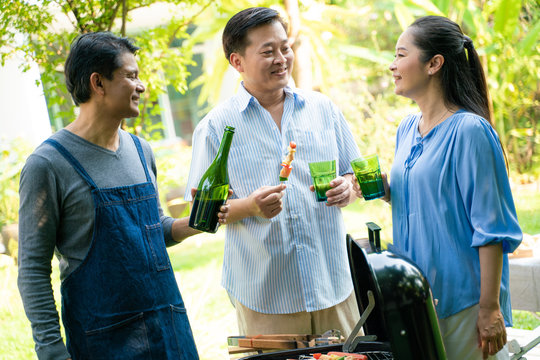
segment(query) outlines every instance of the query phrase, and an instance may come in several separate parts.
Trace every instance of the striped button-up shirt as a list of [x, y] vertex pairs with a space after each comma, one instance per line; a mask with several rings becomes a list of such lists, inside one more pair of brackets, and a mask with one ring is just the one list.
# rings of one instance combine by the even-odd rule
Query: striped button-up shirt
[[[237, 94], [211, 111], [198, 125], [193, 136], [193, 155], [187, 189], [197, 187], [199, 180], [216, 155], [226, 125], [236, 128], [228, 159], [228, 171], [233, 198], [245, 198], [262, 186], [278, 185], [281, 160], [286, 156], [289, 142], [296, 141], [297, 149], [283, 199], [283, 211], [274, 218], [250, 217], [227, 225], [222, 284], [227, 291], [246, 307], [262, 313], [279, 314], [306, 311], [311, 312], [331, 307], [345, 300], [353, 291], [345, 244], [345, 227], [340, 209], [315, 200], [315, 194], [308, 189], [312, 183], [308, 166], [309, 162], [335, 159], [338, 175], [353, 173], [349, 162], [360, 155], [351, 132], [340, 110], [325, 96], [316, 92], [306, 92], [288, 87], [284, 89], [286, 95], [280, 131], [270, 114], [242, 85]], [[185, 200], [191, 201], [190, 191], [186, 191]]]

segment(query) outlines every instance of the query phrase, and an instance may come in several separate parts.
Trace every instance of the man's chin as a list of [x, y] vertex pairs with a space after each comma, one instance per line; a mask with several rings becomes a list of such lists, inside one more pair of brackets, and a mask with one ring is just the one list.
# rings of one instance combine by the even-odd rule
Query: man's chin
[[280, 79], [274, 82], [274, 88], [278, 89], [282, 89], [286, 87], [289, 83], [290, 79], [289, 77], [285, 77], [287, 78]]

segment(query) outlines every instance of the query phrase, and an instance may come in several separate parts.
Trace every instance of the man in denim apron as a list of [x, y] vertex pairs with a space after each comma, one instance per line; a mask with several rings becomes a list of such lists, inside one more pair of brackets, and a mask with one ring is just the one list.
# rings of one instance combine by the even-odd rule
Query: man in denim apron
[[[198, 232], [188, 227], [188, 218], [174, 219], [164, 216], [157, 195], [155, 159], [148, 143], [118, 128], [124, 118], [139, 116], [139, 99], [145, 88], [138, 76], [138, 68], [134, 54], [139, 49], [127, 39], [117, 37], [109, 33], [90, 33], [78, 37], [73, 43], [65, 67], [67, 87], [80, 111], [76, 120], [41, 144], [29, 158], [21, 175], [20, 206], [19, 287], [27, 315], [32, 325], [38, 359], [173, 359], [196, 360], [198, 356], [186, 311], [167, 253], [166, 248]], [[62, 341], [50, 280], [52, 252], [59, 257], [62, 283], [62, 319], [65, 327], [66, 347]], [[225, 223], [228, 207], [220, 208], [220, 222]]]

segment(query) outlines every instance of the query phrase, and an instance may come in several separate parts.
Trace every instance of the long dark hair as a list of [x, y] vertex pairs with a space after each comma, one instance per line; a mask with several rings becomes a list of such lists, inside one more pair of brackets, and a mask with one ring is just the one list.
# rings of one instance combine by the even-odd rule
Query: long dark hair
[[[491, 113], [486, 77], [477, 52], [474, 47], [472, 39], [465, 35], [459, 25], [445, 17], [439, 16], [425, 16], [418, 19], [411, 24], [414, 45], [419, 48], [422, 53], [420, 60], [425, 63], [438, 54], [444, 56], [444, 62], [440, 70], [441, 74], [441, 84], [446, 107], [456, 105], [468, 111], [483, 117], [495, 129]], [[508, 171], [508, 162], [505, 150], [499, 139], [506, 165]]]
[[417, 19], [411, 26], [415, 45], [422, 51], [421, 61], [426, 62], [438, 54], [444, 56], [444, 62], [441, 68], [441, 83], [446, 106], [455, 105], [483, 117], [493, 126], [489, 103], [486, 79], [479, 57], [470, 38], [464, 34], [459, 25], [445, 17], [437, 16], [428, 16]]

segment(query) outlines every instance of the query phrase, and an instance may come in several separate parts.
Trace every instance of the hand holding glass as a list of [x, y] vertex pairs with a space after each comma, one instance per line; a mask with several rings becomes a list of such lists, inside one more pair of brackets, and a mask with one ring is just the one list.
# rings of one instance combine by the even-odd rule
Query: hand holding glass
[[352, 160], [351, 164], [365, 200], [370, 200], [382, 197], [386, 194], [385, 193], [379, 164], [378, 155], [371, 155]]
[[336, 172], [335, 159], [330, 161], [326, 161], [309, 163], [310, 172], [315, 190], [316, 198], [318, 202], [326, 201], [327, 199], [326, 192], [331, 189], [330, 182], [336, 178]]

